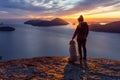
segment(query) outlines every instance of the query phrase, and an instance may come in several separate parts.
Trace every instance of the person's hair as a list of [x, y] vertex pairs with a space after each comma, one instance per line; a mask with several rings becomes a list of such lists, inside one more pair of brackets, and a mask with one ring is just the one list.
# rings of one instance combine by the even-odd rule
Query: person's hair
[[80, 15], [78, 19], [78, 22], [83, 21], [84, 21], [84, 19], [82, 15]]

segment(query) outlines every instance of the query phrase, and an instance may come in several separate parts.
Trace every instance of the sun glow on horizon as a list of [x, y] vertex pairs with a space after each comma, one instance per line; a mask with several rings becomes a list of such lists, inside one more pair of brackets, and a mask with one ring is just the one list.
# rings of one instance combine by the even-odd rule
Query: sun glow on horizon
[[34, 19], [42, 19], [40, 18], [44, 19], [55, 18], [52, 16], [42, 16], [32, 15], [28, 15], [27, 18]]
[[99, 23], [101, 25], [106, 25], [108, 23], [101, 23], [103, 22]]
[[85, 10], [82, 12], [78, 12], [72, 15], [72, 18], [78, 18], [80, 14], [81, 16], [81, 13], [84, 17], [85, 18], [87, 19], [92, 18], [96, 19], [97, 18], [120, 18], [120, 13], [119, 8], [117, 9], [116, 10], [115, 6], [119, 6], [120, 4], [119, 3], [111, 6], [109, 6], [106, 7], [100, 6], [91, 10]]

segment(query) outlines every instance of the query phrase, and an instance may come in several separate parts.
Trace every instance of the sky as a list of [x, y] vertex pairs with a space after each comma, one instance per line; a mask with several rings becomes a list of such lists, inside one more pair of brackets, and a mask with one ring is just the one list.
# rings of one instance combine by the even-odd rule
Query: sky
[[0, 18], [4, 19], [5, 18], [23, 18], [50, 18], [59, 17], [67, 19], [75, 19], [81, 15], [81, 14], [86, 18], [104, 18], [116, 18], [120, 19], [120, 0], [0, 0]]

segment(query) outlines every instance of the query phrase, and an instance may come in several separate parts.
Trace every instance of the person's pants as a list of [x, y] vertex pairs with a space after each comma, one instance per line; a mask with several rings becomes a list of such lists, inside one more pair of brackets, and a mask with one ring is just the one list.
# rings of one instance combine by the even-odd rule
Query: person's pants
[[[80, 60], [82, 60], [82, 58], [85, 59], [87, 58], [87, 51], [86, 51], [86, 39], [81, 40], [77, 39], [77, 42], [78, 42], [78, 50], [79, 50]], [[83, 49], [83, 55], [82, 55], [82, 49]], [[83, 57], [82, 57], [83, 56]]]

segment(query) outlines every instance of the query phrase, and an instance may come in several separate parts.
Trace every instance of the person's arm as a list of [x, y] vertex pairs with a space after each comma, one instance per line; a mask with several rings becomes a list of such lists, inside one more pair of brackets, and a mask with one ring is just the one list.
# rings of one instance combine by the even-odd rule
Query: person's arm
[[79, 27], [77, 25], [77, 27], [72, 38], [72, 40], [75, 38], [78, 32]]
[[87, 27], [86, 28], [86, 38], [88, 35], [89, 31], [89, 27], [87, 23], [86, 22]]

